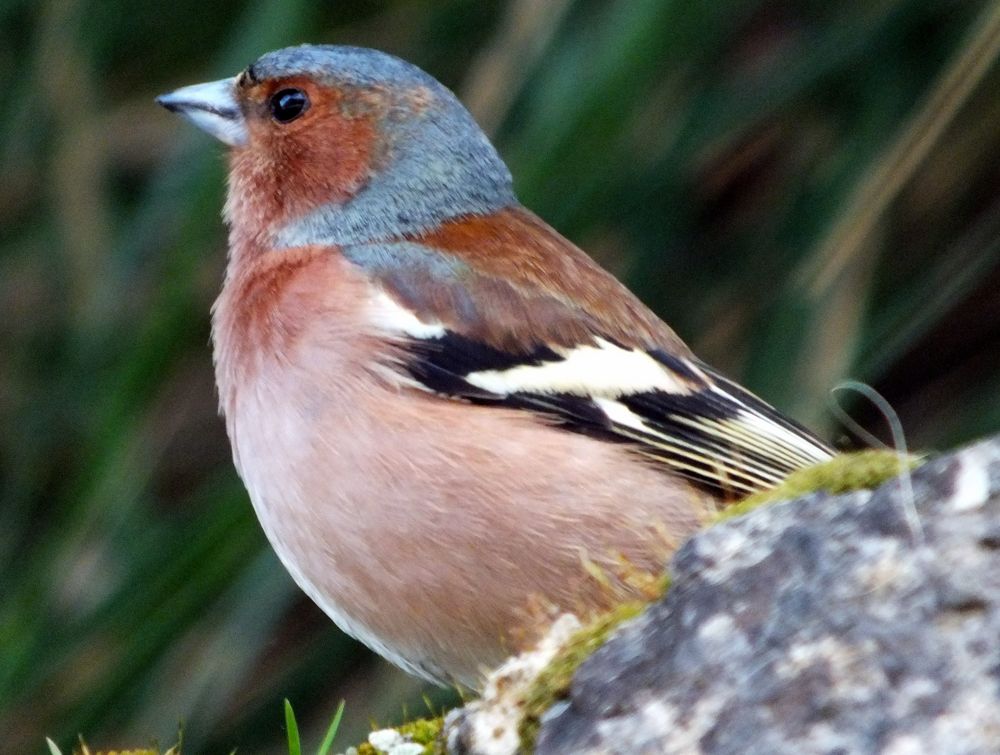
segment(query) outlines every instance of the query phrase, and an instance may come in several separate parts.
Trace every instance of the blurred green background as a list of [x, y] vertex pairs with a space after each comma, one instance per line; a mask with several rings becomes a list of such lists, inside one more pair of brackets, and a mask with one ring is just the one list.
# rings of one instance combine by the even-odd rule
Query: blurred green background
[[[372, 45], [414, 61], [456, 90], [490, 132], [512, 168], [522, 200], [620, 276], [709, 361], [837, 442], [858, 444], [831, 413], [831, 388], [847, 376], [871, 383], [891, 401], [913, 448], [946, 448], [1000, 429], [1000, 76], [1000, 4], [987, 2], [750, 0], [724, 2], [551, 0], [367, 2], [8, 0], [0, 5], [0, 167], [0, 752], [42, 752], [47, 734], [68, 751], [79, 731], [96, 747], [170, 743], [183, 720], [187, 753], [280, 752], [283, 736], [280, 698], [289, 696], [313, 743], [341, 698], [348, 700], [341, 747], [360, 739], [372, 720], [383, 724], [426, 712], [425, 689], [345, 637], [299, 593], [267, 547], [232, 465], [213, 387], [208, 315], [224, 266], [225, 232], [220, 219], [225, 167], [221, 146], [153, 105], [153, 95], [187, 84], [233, 74], [268, 49], [303, 41]], [[888, 438], [879, 413], [844, 394], [840, 401], [869, 431]]]

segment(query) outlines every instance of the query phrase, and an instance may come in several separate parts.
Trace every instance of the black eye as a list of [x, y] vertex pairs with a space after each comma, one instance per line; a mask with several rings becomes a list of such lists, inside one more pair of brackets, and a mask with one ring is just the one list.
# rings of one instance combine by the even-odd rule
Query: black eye
[[308, 109], [310, 103], [307, 95], [301, 89], [282, 89], [270, 97], [269, 104], [272, 116], [278, 123], [287, 123], [293, 121]]

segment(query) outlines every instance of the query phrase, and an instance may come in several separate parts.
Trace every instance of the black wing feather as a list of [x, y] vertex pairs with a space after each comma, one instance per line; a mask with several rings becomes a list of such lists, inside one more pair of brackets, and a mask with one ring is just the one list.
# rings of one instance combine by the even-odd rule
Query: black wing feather
[[[811, 433], [735, 383], [700, 362], [678, 357], [659, 349], [646, 352], [689, 389], [681, 393], [658, 390], [587, 395], [562, 391], [497, 393], [478, 387], [467, 379], [473, 372], [510, 370], [525, 366], [537, 367], [561, 361], [567, 356], [542, 345], [525, 354], [514, 354], [447, 330], [442, 337], [411, 340], [405, 369], [428, 391], [473, 402], [528, 410], [552, 418], [565, 429], [632, 446], [636, 451], [695, 483], [729, 499], [777, 484], [790, 472], [829, 457], [832, 451]], [[629, 423], [613, 419], [599, 401], [615, 400], [628, 413]]]

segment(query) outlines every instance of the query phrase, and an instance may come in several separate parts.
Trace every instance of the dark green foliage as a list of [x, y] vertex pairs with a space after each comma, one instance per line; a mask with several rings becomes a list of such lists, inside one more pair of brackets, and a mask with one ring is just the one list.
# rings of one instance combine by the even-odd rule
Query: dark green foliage
[[[378, 664], [301, 597], [267, 548], [231, 462], [212, 387], [207, 317], [224, 265], [224, 165], [218, 145], [153, 106], [152, 97], [173, 87], [234, 73], [264, 50], [304, 40], [371, 45], [402, 55], [440, 77], [489, 121], [525, 202], [623, 278], [710, 362], [836, 441], [844, 436], [827, 410], [831, 388], [846, 377], [870, 382], [897, 408], [911, 448], [947, 447], [1000, 428], [1000, 78], [994, 61], [999, 12], [987, 1], [888, 0], [874, 3], [751, 0], [723, 3], [553, 1], [532, 15], [526, 2], [292, 2], [233, 0], [223, 3], [81, 0], [35, 4], [14, 0], [0, 7], [0, 322], [0, 727], [10, 752], [38, 751], [47, 733], [67, 752], [81, 731], [95, 748], [170, 739], [183, 719], [186, 753], [281, 750], [285, 741], [277, 712], [284, 696], [296, 700], [304, 741], [320, 741], [337, 700], [349, 698], [339, 741], [362, 741], [372, 719], [388, 725], [422, 709], [420, 685]], [[883, 421], [858, 401], [851, 414], [884, 438]]]

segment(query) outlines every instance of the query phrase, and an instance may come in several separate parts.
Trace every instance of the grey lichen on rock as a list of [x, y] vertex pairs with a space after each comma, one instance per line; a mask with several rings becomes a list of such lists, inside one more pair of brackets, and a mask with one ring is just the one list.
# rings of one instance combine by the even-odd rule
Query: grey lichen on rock
[[558, 618], [534, 648], [509, 659], [489, 675], [480, 698], [449, 714], [446, 719], [448, 753], [476, 753], [480, 755], [509, 755], [520, 751], [521, 728], [526, 716], [530, 714], [528, 707], [540, 676], [546, 673], [582, 629], [579, 620], [571, 614], [564, 614]]
[[695, 536], [677, 553], [671, 565], [672, 586], [665, 598], [617, 633], [578, 668], [566, 698], [544, 713], [536, 745], [538, 753], [625, 753], [648, 752], [758, 753], [882, 752], [887, 753], [1000, 753], [1000, 439], [931, 461], [912, 473], [908, 485], [894, 479], [876, 490], [835, 495], [819, 492], [752, 511], [746, 516], [722, 522]]
[[370, 733], [367, 741], [356, 747], [350, 747], [343, 755], [438, 755], [446, 751], [442, 733], [443, 718], [417, 719], [395, 728], [379, 729]]

